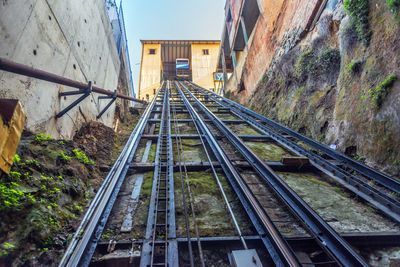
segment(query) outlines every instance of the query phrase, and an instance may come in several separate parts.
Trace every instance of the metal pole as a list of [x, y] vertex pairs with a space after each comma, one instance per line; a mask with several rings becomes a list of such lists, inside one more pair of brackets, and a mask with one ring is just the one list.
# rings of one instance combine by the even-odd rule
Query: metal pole
[[[86, 90], [88, 86], [87, 84], [70, 79], [48, 72], [30, 67], [29, 66], [14, 62], [10, 60], [0, 57], [0, 70], [18, 74], [39, 79], [71, 87], [77, 88], [82, 90]], [[94, 86], [93, 85], [92, 91], [101, 94], [112, 96], [114, 95], [114, 92], [110, 91]], [[143, 103], [147, 103], [145, 101], [118, 93], [116, 97], [124, 99]]]

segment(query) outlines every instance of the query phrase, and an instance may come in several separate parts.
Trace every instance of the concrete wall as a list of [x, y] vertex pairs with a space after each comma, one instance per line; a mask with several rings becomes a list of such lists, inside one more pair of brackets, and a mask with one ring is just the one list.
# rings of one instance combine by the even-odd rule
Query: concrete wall
[[[147, 95], [152, 98], [153, 94], [155, 88], [156, 89], [160, 86], [161, 76], [161, 44], [142, 44], [142, 56], [140, 73], [139, 90], [139, 96], [137, 97], [146, 99]], [[157, 54], [149, 54], [149, 49], [155, 49]]]
[[[117, 88], [120, 62], [103, 0], [89, 0], [85, 1], [75, 0], [64, 1], [50, 0], [15, 0], [11, 1], [3, 1], [0, 7], [0, 56], [24, 64], [69, 78], [83, 82], [93, 81], [95, 85], [112, 91]], [[75, 100], [77, 96], [59, 98], [57, 93], [74, 89], [10, 73], [0, 72], [0, 97], [9, 98], [16, 98], [20, 100], [27, 115], [26, 127], [30, 130], [36, 132], [46, 132], [55, 137], [71, 137], [78, 128], [86, 121], [95, 120], [98, 113], [106, 104], [105, 100], [98, 101], [98, 95], [93, 93], [76, 107], [61, 118], [56, 120], [54, 115]], [[99, 121], [112, 127], [115, 104], [103, 116]]]
[[[216, 70], [216, 67], [218, 59], [218, 55], [220, 44], [191, 44], [191, 51], [192, 59], [191, 57], [192, 69], [192, 78], [193, 82], [205, 88], [210, 89], [214, 88], [214, 81], [213, 74]], [[209, 55], [203, 55], [203, 49], [209, 49]]]

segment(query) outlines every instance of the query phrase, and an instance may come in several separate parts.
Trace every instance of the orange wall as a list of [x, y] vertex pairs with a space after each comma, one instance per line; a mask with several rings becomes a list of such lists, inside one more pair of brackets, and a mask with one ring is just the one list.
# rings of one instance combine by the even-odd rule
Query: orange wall
[[319, 0], [262, 0], [263, 14], [261, 14], [253, 32], [254, 36], [248, 48], [248, 53], [243, 71], [244, 74], [243, 79], [246, 89], [240, 99], [245, 99], [251, 94], [262, 77], [270, 65], [279, 48], [285, 32], [290, 31], [296, 31], [299, 29], [304, 29], [313, 11]]

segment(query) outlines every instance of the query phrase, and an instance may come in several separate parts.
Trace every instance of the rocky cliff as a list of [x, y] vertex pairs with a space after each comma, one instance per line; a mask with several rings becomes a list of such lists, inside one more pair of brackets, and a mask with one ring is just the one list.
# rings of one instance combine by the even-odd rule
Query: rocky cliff
[[[291, 49], [282, 53], [283, 48], [276, 52], [272, 65], [258, 84], [251, 96], [240, 101], [252, 109], [319, 141], [326, 144], [335, 145], [337, 149], [372, 166], [377, 167], [394, 176], [398, 176], [400, 172], [400, 81], [397, 77], [400, 73], [400, 44], [399, 37], [400, 29], [398, 0], [382, 1], [375, 0], [365, 1], [346, 0], [338, 4], [332, 9], [326, 7], [315, 28], [301, 37]], [[238, 96], [228, 92], [228, 97], [239, 100]], [[282, 41], [282, 46], [286, 46], [286, 42]]]

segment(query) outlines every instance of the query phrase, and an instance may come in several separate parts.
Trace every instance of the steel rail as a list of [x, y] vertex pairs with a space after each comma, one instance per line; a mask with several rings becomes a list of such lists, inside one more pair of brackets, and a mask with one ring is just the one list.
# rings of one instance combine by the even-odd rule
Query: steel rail
[[190, 103], [181, 89], [177, 87], [188, 110], [192, 115], [196, 123], [203, 133], [215, 156], [220, 163], [226, 175], [254, 226], [276, 266], [299, 266], [301, 265], [295, 254], [289, 246], [272, 221], [265, 212], [254, 195], [244, 182], [242, 177], [234, 167], [231, 162], [218, 143], [200, 116]]
[[181, 161], [180, 150], [178, 146], [178, 139], [176, 121], [176, 109], [173, 105], [172, 109], [175, 131], [175, 135], [177, 147], [177, 153], [179, 165], [180, 181], [181, 188], [182, 194], [182, 201], [184, 213], [186, 230], [187, 240], [190, 264], [191, 267], [194, 267], [194, 261], [192, 245], [190, 234], [190, 226], [188, 216], [187, 207], [186, 196], [184, 192], [184, 183], [182, 173], [182, 166]]
[[[169, 100], [168, 90], [167, 90], [165, 84], [162, 88], [163, 95], [162, 99], [163, 103], [161, 123], [159, 129], [159, 135], [156, 154], [152, 190], [148, 214], [147, 226], [145, 235], [147, 241], [143, 244], [142, 251], [142, 256], [140, 262], [140, 266], [144, 267], [151, 266], [168, 266], [173, 267], [178, 266], [178, 254], [176, 238], [175, 220], [173, 168], [173, 160], [172, 145], [170, 129]], [[155, 262], [156, 244], [157, 234], [161, 235], [164, 234], [164, 262]], [[162, 243], [157, 242], [157, 247], [162, 246]], [[164, 230], [164, 232], [158, 232], [157, 229]], [[158, 209], [163, 205], [162, 209]]]
[[[215, 179], [220, 191], [223, 198], [226, 206], [234, 224], [236, 230], [239, 236], [243, 246], [247, 251], [248, 247], [245, 240], [244, 240], [242, 232], [238, 223], [236, 217], [228, 200], [224, 190], [221, 182], [215, 169], [215, 167], [205, 144], [204, 136], [201, 133], [199, 128], [195, 122], [195, 120], [192, 116], [192, 114], [190, 114], [191, 118], [191, 120], [194, 124], [205, 152], [209, 165], [212, 170]], [[178, 87], [177, 83], [175, 81], [175, 86]]]
[[[139, 143], [140, 138], [143, 132], [155, 103], [156, 96], [153, 101], [147, 107], [143, 115], [136, 126], [120, 155], [114, 164], [91, 203], [80, 225], [74, 235], [62, 259], [58, 265], [62, 267], [67, 266], [88, 266], [96, 245], [106, 222], [110, 211], [123, 180], [129, 167], [129, 162], [131, 161]], [[160, 91], [158, 89], [157, 96]]]
[[[183, 154], [181, 155], [180, 151], [183, 151], [182, 142], [182, 138], [180, 137], [180, 133], [179, 126], [178, 128], [176, 121], [175, 124], [175, 128], [176, 140], [178, 156], [180, 168], [181, 185], [183, 185], [182, 169], [181, 166], [183, 161], [183, 167], [185, 175], [185, 179], [191, 210], [192, 217], [197, 243], [199, 254], [200, 262], [202, 267], [206, 267], [205, 266], [203, 251], [200, 240], [198, 227], [195, 209], [194, 206], [194, 200], [193, 195], [191, 191], [190, 181], [188, 175], [185, 159]], [[175, 113], [174, 112], [175, 119], [176, 117], [176, 112], [175, 108], [173, 108]], [[184, 188], [182, 188], [182, 192], [184, 196]]]
[[[309, 146], [317, 150], [322, 152], [327, 155], [343, 164], [344, 164], [368, 178], [375, 181], [383, 186], [388, 189], [395, 192], [400, 192], [400, 181], [387, 175], [351, 158], [320, 143], [289, 128], [282, 125], [243, 106], [235, 102], [224, 97], [218, 95], [206, 89], [201, 90], [206, 93], [214, 96], [218, 98], [232, 106], [266, 124], [286, 134], [296, 138], [304, 143]], [[192, 84], [199, 89], [200, 87], [194, 84]]]
[[[67, 86], [75, 88], [82, 90], [86, 90], [89, 84], [80, 82], [67, 78], [48, 72], [41, 70], [3, 58], [0, 57], [0, 70], [22, 75], [42, 80]], [[109, 91], [99, 87], [92, 86], [92, 91], [101, 94], [112, 96], [114, 95], [114, 91]], [[119, 93], [117, 93], [117, 97], [128, 100], [142, 103], [146, 103], [148, 102], [136, 98]]]
[[[308, 157], [311, 163], [320, 170], [329, 175], [338, 182], [354, 193], [380, 210], [391, 218], [400, 223], [400, 202], [387, 195], [371, 186], [360, 179], [318, 155], [306, 149], [295, 142], [290, 140], [271, 128], [264, 125], [259, 122], [253, 117], [244, 113], [234, 106], [231, 106], [232, 113], [256, 128], [290, 150], [301, 156]], [[228, 104], [224, 104], [212, 96], [215, 102], [227, 107], [230, 105]], [[203, 93], [207, 93], [202, 90]]]
[[190, 90], [183, 86], [187, 92], [197, 105], [215, 125], [232, 143], [241, 153], [254, 167], [261, 175], [264, 179], [277, 194], [298, 217], [302, 219], [303, 222], [314, 235], [319, 239], [320, 243], [326, 247], [336, 259], [340, 263], [345, 266], [368, 266], [364, 259], [354, 251], [352, 247], [338, 234], [300, 197], [279, 177], [274, 173], [272, 169], [268, 166], [241, 141], [231, 130], [222, 123], [220, 119], [213, 114], [207, 107], [192, 94]]

